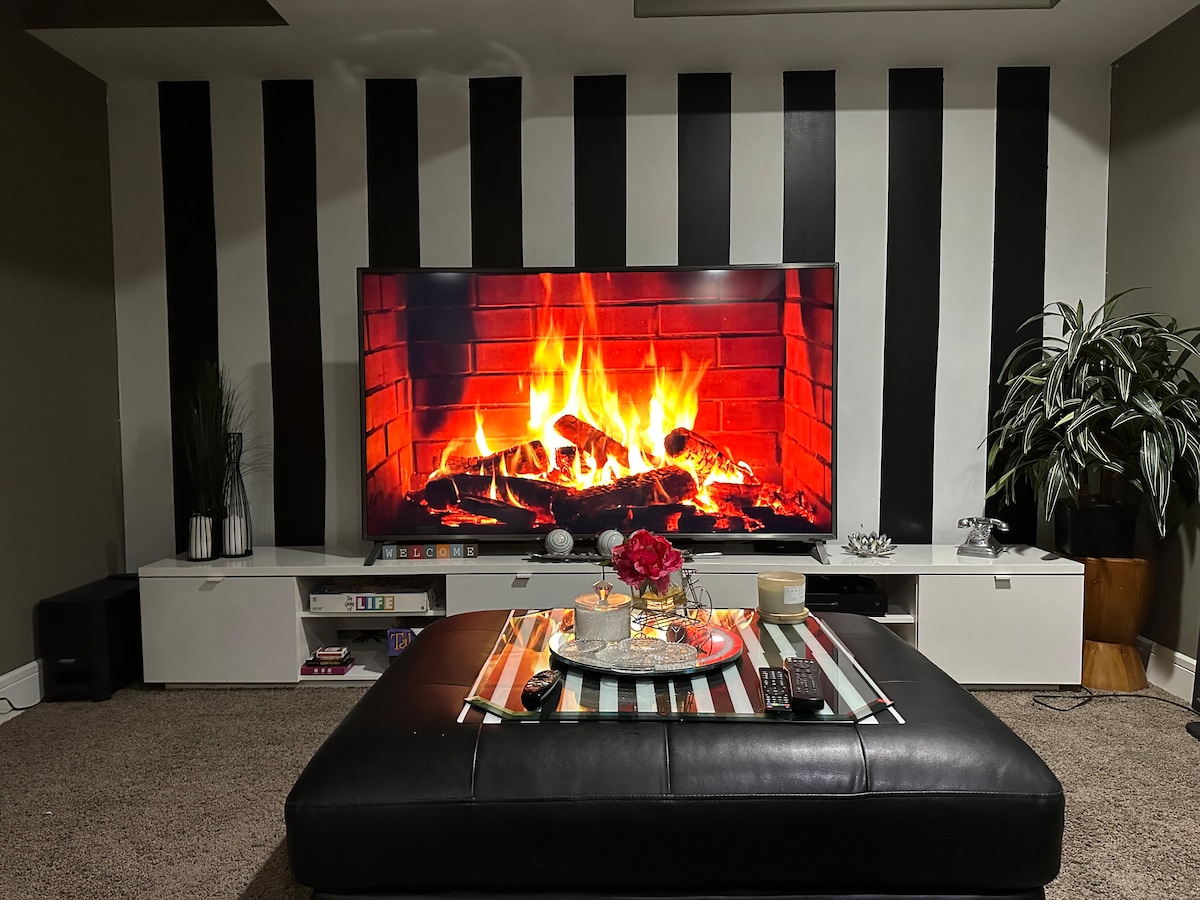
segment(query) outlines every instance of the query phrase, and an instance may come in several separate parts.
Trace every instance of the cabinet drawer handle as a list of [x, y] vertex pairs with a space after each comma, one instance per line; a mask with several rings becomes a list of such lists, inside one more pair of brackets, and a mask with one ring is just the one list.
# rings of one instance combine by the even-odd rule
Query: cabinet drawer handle
[[995, 588], [999, 590], [1004, 590], [1011, 589], [1011, 578], [1008, 576], [998, 576], [994, 576]]
[[512, 587], [526, 587], [532, 576], [531, 573], [519, 573], [514, 576]]
[[207, 583], [214, 584], [223, 582], [225, 576], [208, 576], [203, 580]]

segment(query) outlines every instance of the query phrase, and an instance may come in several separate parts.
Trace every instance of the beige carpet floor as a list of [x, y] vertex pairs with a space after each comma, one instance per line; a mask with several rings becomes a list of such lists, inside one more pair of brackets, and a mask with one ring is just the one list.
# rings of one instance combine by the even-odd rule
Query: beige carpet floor
[[[290, 786], [320, 742], [362, 694], [358, 687], [247, 690], [158, 690], [130, 686], [103, 703], [45, 703], [0, 725], [0, 898], [156, 898], [246, 898], [252, 900], [307, 897], [288, 872], [281, 807]], [[1062, 874], [1048, 890], [1050, 900], [1085, 898], [1144, 900], [1200, 898], [1200, 744], [1183, 729], [1195, 716], [1161, 702], [1128, 698], [1098, 700], [1068, 713], [1035, 706], [1030, 692], [982, 692], [977, 695], [1045, 758], [1067, 791], [1067, 823]], [[997, 853], [1003, 853], [1003, 836], [984, 833], [979, 838], [997, 842]], [[1178, 700], [1152, 687], [1142, 694]]]

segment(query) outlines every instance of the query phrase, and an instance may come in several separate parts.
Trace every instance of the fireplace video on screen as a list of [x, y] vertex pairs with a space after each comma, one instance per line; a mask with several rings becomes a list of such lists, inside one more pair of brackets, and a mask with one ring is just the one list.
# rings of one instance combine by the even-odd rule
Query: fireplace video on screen
[[833, 537], [834, 469], [833, 439], [836, 266], [580, 271], [360, 270], [364, 533], [368, 539], [530, 537], [559, 526], [584, 537], [612, 528], [628, 533], [638, 528], [694, 538]]

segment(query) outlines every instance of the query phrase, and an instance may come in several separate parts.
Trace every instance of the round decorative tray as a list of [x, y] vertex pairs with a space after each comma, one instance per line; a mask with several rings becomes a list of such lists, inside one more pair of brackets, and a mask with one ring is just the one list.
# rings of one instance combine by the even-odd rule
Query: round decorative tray
[[[555, 658], [572, 667], [609, 674], [648, 677], [661, 677], [699, 673], [733, 662], [743, 653], [744, 645], [739, 635], [720, 626], [688, 620], [677, 619], [666, 627], [650, 629], [625, 640], [609, 644], [599, 641], [576, 641], [574, 634], [568, 631], [558, 631], [549, 638], [548, 649]], [[665, 640], [667, 634], [679, 640]]]

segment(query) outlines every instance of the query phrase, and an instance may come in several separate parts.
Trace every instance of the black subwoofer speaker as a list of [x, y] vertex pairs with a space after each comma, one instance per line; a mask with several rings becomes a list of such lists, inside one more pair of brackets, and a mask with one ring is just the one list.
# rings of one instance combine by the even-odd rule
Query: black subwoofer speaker
[[36, 611], [38, 653], [42, 660], [44, 697], [46, 701], [79, 700], [106, 701], [116, 690], [142, 677], [140, 603], [137, 575], [117, 575], [41, 600]]

